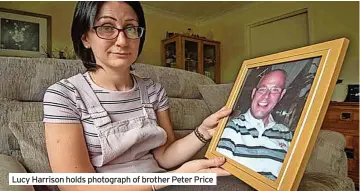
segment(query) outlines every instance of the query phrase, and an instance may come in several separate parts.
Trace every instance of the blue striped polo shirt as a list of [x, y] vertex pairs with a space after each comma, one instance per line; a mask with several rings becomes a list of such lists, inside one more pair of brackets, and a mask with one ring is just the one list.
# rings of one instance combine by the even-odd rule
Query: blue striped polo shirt
[[276, 123], [271, 114], [269, 117], [269, 123], [265, 126], [262, 120], [257, 119], [253, 117], [249, 109], [246, 113], [240, 115], [232, 119], [227, 123], [216, 149], [220, 153], [272, 180], [277, 178], [292, 139], [292, 133], [287, 127], [280, 123]]

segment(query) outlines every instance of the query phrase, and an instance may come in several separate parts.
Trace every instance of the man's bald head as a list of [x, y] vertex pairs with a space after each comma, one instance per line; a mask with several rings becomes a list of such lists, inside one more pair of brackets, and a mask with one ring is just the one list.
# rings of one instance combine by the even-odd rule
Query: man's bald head
[[284, 89], [285, 87], [286, 82], [287, 74], [284, 70], [278, 69], [275, 70], [271, 71], [263, 76], [260, 80], [257, 85], [257, 87], [260, 87], [264, 82], [264, 80], [266, 84], [269, 81], [277, 81], [278, 86]]

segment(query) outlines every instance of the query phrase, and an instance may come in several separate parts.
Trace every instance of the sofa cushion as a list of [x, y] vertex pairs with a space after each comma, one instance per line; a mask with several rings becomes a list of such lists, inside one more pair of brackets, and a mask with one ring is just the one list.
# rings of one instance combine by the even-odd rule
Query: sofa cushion
[[192, 130], [196, 127], [200, 125], [205, 118], [211, 114], [204, 100], [194, 99], [169, 98], [170, 116], [172, 122], [173, 128], [177, 130], [184, 129], [188, 129]]
[[42, 121], [38, 121], [36, 122], [24, 122], [20, 123], [12, 122], [9, 123], [9, 128], [13, 133], [17, 139], [19, 143], [25, 166], [30, 172], [45, 173], [50, 173], [51, 171], [48, 159], [46, 148], [44, 132], [44, 125]]
[[223, 84], [203, 85], [198, 85], [198, 88], [201, 94], [209, 108], [212, 113], [214, 113], [220, 109], [224, 106], [225, 106], [231, 91], [233, 84], [234, 83], [230, 83], [228, 84]]
[[[76, 74], [85, 72], [86, 70], [80, 60], [70, 60], [47, 58], [27, 58], [5, 57], [0, 57], [1, 68], [0, 73], [0, 89], [5, 90], [0, 92], [0, 97], [23, 101], [42, 101], [46, 89], [51, 85], [62, 79], [70, 77]], [[209, 78], [200, 74], [179, 69], [143, 64], [134, 64], [134, 73], [142, 77], [150, 78], [157, 82], [161, 82], [170, 97], [185, 98], [195, 99], [201, 97], [197, 87], [198, 84], [216, 84]]]
[[24, 58], [4, 57], [0, 57], [1, 68], [0, 73], [0, 89], [6, 91], [0, 91], [0, 97], [5, 98], [23, 101], [42, 101], [44, 93], [49, 86], [64, 78], [67, 78], [81, 72], [85, 71], [81, 61], [79, 60], [49, 59], [51, 58]]
[[8, 101], [0, 102], [0, 153], [10, 155], [20, 160], [21, 161], [19, 153], [20, 152], [20, 148], [17, 140], [14, 136], [12, 132], [8, 128], [8, 123], [12, 121], [12, 122], [33, 121], [41, 121], [43, 117], [43, 106], [41, 102], [28, 102]]
[[302, 179], [298, 188], [299, 191], [354, 191], [355, 189], [353, 181], [350, 178], [346, 177], [341, 177], [325, 173], [318, 173], [311, 172], [307, 173], [304, 173], [304, 175]]
[[344, 136], [337, 132], [326, 130], [321, 130], [317, 139], [311, 156], [306, 169], [306, 172], [318, 172], [325, 173], [337, 176], [346, 177], [347, 175], [347, 158], [344, 150], [346, 142]]
[[26, 173], [26, 171], [24, 167], [14, 158], [6, 155], [0, 154], [0, 191], [30, 191], [34, 190], [32, 186], [30, 185], [26, 186], [18, 185], [9, 185], [9, 173]]
[[[9, 128], [13, 133], [17, 139], [19, 143], [23, 159], [23, 163], [28, 172], [37, 173], [52, 173], [48, 159], [46, 148], [44, 132], [44, 125], [42, 121], [36, 121], [28, 122], [24, 122], [9, 122]], [[40, 189], [42, 190], [59, 191], [58, 187], [53, 185], [48, 185], [46, 186], [35, 186], [36, 191]]]
[[184, 70], [165, 67], [157, 66], [150, 65], [137, 63], [138, 64], [134, 64], [134, 69], [133, 73], [141, 77], [150, 78], [155, 81], [161, 83], [165, 89], [169, 97], [179, 98], [183, 98], [196, 99], [201, 98], [200, 92], [197, 87], [200, 84], [206, 85], [215, 84], [211, 79], [203, 75], [193, 72], [189, 72]]

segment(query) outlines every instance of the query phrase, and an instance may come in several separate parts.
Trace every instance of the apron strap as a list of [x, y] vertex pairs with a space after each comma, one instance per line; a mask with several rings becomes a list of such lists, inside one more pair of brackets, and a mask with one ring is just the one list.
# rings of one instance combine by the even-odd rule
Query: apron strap
[[152, 119], [156, 119], [155, 111], [154, 110], [153, 106], [150, 102], [147, 90], [145, 81], [141, 78], [137, 76], [134, 75], [135, 79], [137, 82], [140, 92], [140, 97], [143, 108], [144, 115], [148, 118]]
[[84, 78], [83, 74], [78, 73], [80, 74], [73, 76], [68, 79], [71, 84], [77, 89], [90, 115], [94, 121], [94, 125], [98, 128], [107, 124], [111, 123], [111, 120], [108, 114], [104, 108], [103, 108], [93, 90], [86, 79]]

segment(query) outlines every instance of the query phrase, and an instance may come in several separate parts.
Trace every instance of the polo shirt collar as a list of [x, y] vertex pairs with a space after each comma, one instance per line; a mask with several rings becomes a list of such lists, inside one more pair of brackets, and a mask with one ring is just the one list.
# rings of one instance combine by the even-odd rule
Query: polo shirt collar
[[264, 123], [262, 119], [257, 119], [253, 117], [250, 111], [250, 109], [248, 109], [248, 110], [244, 115], [245, 119], [250, 125], [251, 126], [247, 128], [255, 128], [259, 131], [265, 131], [263, 130], [271, 128], [277, 123], [274, 120], [273, 116], [270, 114], [269, 118], [269, 122], [268, 122], [267, 126], [264, 127]]

